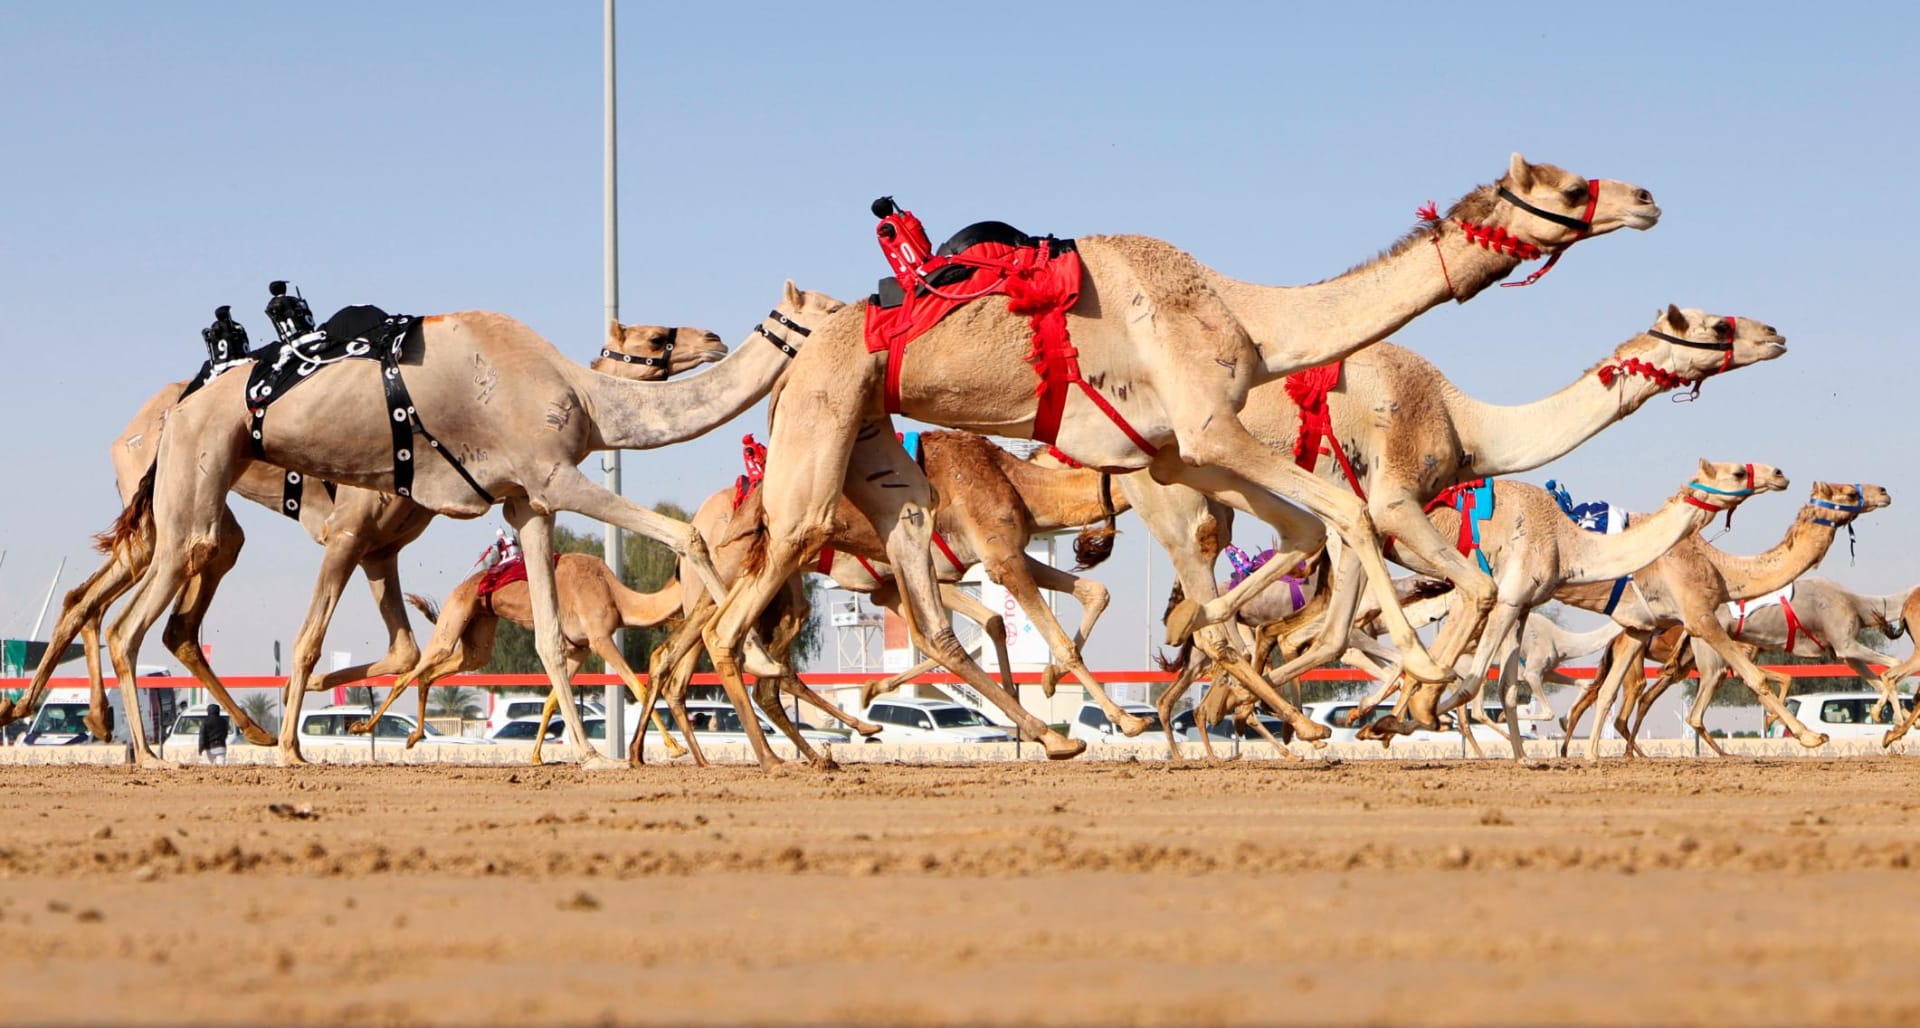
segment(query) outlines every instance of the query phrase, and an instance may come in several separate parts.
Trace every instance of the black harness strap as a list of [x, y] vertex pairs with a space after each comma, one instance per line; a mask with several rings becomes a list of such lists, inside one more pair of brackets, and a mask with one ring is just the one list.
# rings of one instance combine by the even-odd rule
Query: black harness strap
[[439, 454], [473, 491], [489, 505], [498, 502], [425, 427], [418, 415], [401, 375], [397, 360], [391, 352], [382, 356], [382, 379], [388, 407], [394, 459], [394, 491], [400, 496], [411, 499], [414, 473], [413, 435], [417, 434], [427, 440], [429, 447]]
[[615, 360], [628, 364], [637, 364], [648, 367], [670, 369], [672, 354], [676, 344], [679, 327], [675, 326], [668, 329], [668, 336], [663, 348], [663, 355], [659, 357], [636, 356], [604, 347], [599, 354], [603, 358]]
[[1583, 234], [1590, 232], [1592, 227], [1590, 222], [1579, 218], [1542, 209], [1525, 201], [1505, 187], [1500, 187], [1497, 192], [1498, 197], [1525, 211], [1546, 220]]
[[1649, 329], [1648, 334], [1671, 344], [1685, 347], [1724, 352], [1729, 352], [1733, 349], [1734, 343], [1730, 341], [1724, 342], [1701, 342], [1687, 339], [1657, 330]]
[[303, 495], [303, 476], [298, 471], [286, 470], [284, 474], [281, 512], [287, 517], [296, 521], [300, 521]]

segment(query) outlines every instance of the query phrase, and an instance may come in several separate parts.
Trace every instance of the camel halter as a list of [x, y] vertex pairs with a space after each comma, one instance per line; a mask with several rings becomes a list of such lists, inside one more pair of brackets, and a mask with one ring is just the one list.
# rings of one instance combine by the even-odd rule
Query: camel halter
[[661, 356], [657, 357], [636, 356], [604, 347], [600, 352], [600, 358], [616, 360], [626, 364], [634, 364], [666, 370], [670, 368], [671, 357], [676, 343], [679, 330], [678, 326], [669, 328], [667, 338]]
[[804, 338], [811, 335], [811, 330], [782, 314], [777, 310], [771, 310], [754, 331], [764, 337], [788, 357], [793, 359], [797, 354], [797, 348], [789, 344], [786, 340], [775, 334], [766, 327], [765, 321], [771, 320]]
[[[1751, 486], [1735, 490], [1724, 490], [1696, 481], [1689, 481], [1688, 488], [1715, 495], [1743, 498], [1753, 495], [1756, 490]], [[1723, 511], [1727, 514], [1725, 528], [1730, 529], [1735, 504], [1715, 504], [1693, 495], [1689, 495], [1685, 497], [1687, 504], [1716, 513]], [[1748, 483], [1754, 482], [1754, 472], [1752, 463], [1745, 465]]]
[[[1860, 498], [1854, 505], [1843, 505], [1816, 498], [1809, 500], [1809, 506], [1855, 515], [1865, 511], [1865, 494], [1859, 483], [1855, 483], [1853, 487]], [[1843, 522], [1816, 515], [1811, 519], [1814, 524], [1824, 527], [1835, 528], [1844, 525], [1848, 531], [1849, 543], [1850, 564], [1854, 564], [1856, 557], [1856, 538], [1852, 517]]]
[[[1502, 289], [1532, 285], [1551, 270], [1570, 246], [1591, 234], [1599, 195], [1600, 180], [1588, 179], [1589, 198], [1582, 217], [1576, 218], [1536, 207], [1503, 186], [1497, 189], [1497, 197], [1527, 212], [1577, 232], [1575, 239], [1549, 255], [1545, 265], [1521, 281], [1501, 283]], [[1537, 259], [1544, 253], [1539, 246], [1515, 236], [1502, 227], [1491, 227], [1453, 218], [1471, 243], [1493, 252], [1507, 254], [1522, 262]], [[1428, 237], [1435, 248], [1450, 295], [1457, 303], [1464, 303], [1451, 281], [1439, 240], [1440, 219], [1435, 202], [1430, 202], [1416, 212], [1418, 218], [1435, 226]]]
[[1617, 363], [1602, 364], [1595, 372], [1604, 387], [1610, 387], [1617, 378], [1632, 375], [1647, 378], [1666, 390], [1691, 385], [1689, 392], [1674, 396], [1673, 402], [1690, 402], [1698, 398], [1705, 377], [1724, 373], [1733, 366], [1735, 338], [1737, 334], [1737, 318], [1729, 316], [1726, 320], [1726, 340], [1722, 342], [1699, 342], [1653, 329], [1647, 330], [1646, 334], [1671, 344], [1689, 348], [1722, 351], [1725, 355], [1720, 367], [1695, 379], [1690, 379], [1634, 357], [1623, 358]]

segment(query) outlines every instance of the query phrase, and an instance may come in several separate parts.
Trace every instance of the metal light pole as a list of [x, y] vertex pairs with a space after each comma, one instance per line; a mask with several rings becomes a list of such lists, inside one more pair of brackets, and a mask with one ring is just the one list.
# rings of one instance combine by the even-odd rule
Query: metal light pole
[[[603, 290], [606, 322], [616, 321], [619, 316], [617, 194], [616, 174], [617, 158], [615, 75], [615, 0], [604, 0], [604, 75]], [[624, 705], [621, 685], [607, 685], [604, 694], [607, 757], [618, 759], [624, 748]], [[605, 526], [604, 553], [609, 565], [619, 577], [624, 569], [622, 532], [616, 525]], [[606, 488], [616, 495], [621, 495], [621, 451], [615, 447], [602, 459]], [[624, 632], [616, 631], [613, 636], [616, 649], [623, 648]]]

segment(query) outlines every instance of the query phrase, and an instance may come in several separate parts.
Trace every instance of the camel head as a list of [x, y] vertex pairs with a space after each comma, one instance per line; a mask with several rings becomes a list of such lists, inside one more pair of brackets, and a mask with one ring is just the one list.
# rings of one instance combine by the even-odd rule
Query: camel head
[[[1623, 228], [1650, 230], [1662, 215], [1649, 190], [1613, 179], [1591, 180], [1550, 164], [1531, 164], [1518, 152], [1511, 155], [1508, 173], [1496, 182], [1492, 195], [1497, 202], [1484, 223], [1499, 226], [1549, 252], [1561, 250], [1583, 237], [1601, 235]], [[1597, 197], [1592, 187], [1597, 182]]]
[[610, 322], [607, 343], [600, 356], [590, 364], [590, 370], [635, 381], [657, 381], [707, 363], [717, 362], [727, 355], [728, 348], [716, 334], [703, 329], [646, 325], [624, 325], [616, 320]]
[[1781, 491], [1789, 486], [1789, 480], [1777, 467], [1761, 464], [1711, 462], [1702, 458], [1697, 472], [1683, 490], [1696, 505], [1729, 512], [1751, 496], [1766, 492]]
[[1645, 341], [1638, 356], [1686, 381], [1697, 382], [1709, 376], [1782, 356], [1787, 350], [1785, 339], [1773, 326], [1752, 319], [1710, 314], [1698, 309], [1670, 305], [1635, 342]]
[[1891, 502], [1889, 493], [1881, 486], [1869, 483], [1849, 483], [1815, 482], [1809, 500], [1798, 516], [1798, 521], [1831, 526], [1849, 525], [1862, 514], [1887, 507]]

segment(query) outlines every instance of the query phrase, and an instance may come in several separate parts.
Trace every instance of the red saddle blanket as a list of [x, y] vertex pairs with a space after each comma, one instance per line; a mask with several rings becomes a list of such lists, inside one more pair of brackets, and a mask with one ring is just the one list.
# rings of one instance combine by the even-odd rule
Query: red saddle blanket
[[[478, 597], [484, 599], [500, 589], [512, 583], [526, 580], [527, 576], [526, 564], [523, 556], [516, 556], [487, 570], [483, 575], [477, 589]], [[559, 562], [560, 554], [554, 553], [553, 561], [557, 568]]]
[[965, 279], [936, 286], [925, 283], [924, 276], [899, 307], [867, 306], [865, 335], [868, 352], [888, 352], [884, 407], [890, 413], [900, 413], [900, 382], [906, 346], [964, 304], [991, 295], [1006, 295], [1013, 314], [1028, 316], [1033, 338], [1028, 358], [1040, 378], [1035, 392], [1040, 399], [1032, 438], [1052, 445], [1056, 440], [1069, 385], [1077, 385], [1144, 453], [1153, 454], [1157, 449], [1129, 425], [1112, 405], [1083, 379], [1064, 316], [1078, 301], [1083, 268], [1078, 250], [1053, 253], [1049, 239], [1030, 247], [984, 241], [952, 256], [934, 257], [919, 265], [920, 275], [929, 277], [936, 269], [958, 267], [970, 270]]

